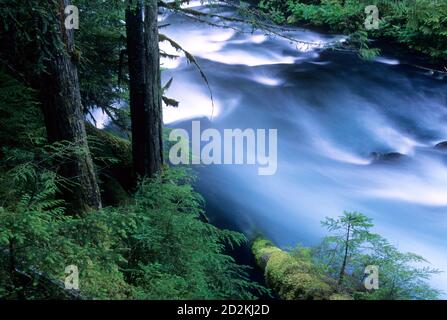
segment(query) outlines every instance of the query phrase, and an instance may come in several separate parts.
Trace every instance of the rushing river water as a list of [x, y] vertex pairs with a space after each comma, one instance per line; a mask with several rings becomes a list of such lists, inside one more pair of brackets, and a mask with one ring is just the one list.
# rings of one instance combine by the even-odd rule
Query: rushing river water
[[[360, 60], [355, 54], [322, 49], [317, 46], [297, 46], [284, 39], [265, 36], [262, 32], [242, 33], [232, 29], [220, 29], [174, 14], [161, 15], [162, 24], [170, 24], [161, 31], [176, 41], [195, 56], [209, 80], [215, 99], [214, 111], [210, 101], [208, 89], [196, 68], [183, 58], [163, 61], [163, 81], [175, 77], [167, 95], [181, 101], [179, 108], [164, 108], [164, 122], [174, 128], [189, 128], [193, 119], [201, 119], [202, 126], [220, 129], [230, 128], [278, 128], [278, 172], [272, 176], [258, 176], [256, 168], [249, 166], [216, 166], [198, 167], [199, 179], [197, 187], [206, 199], [208, 214], [214, 224], [238, 229], [248, 235], [261, 231], [281, 246], [300, 244], [313, 245], [325, 234], [319, 222], [326, 216], [338, 216], [345, 210], [361, 212], [374, 219], [374, 230], [387, 238], [400, 249], [423, 255], [437, 268], [447, 271], [447, 155], [433, 149], [433, 145], [447, 138], [447, 79], [400, 62], [392, 57], [381, 57], [371, 62]], [[344, 40], [343, 36], [326, 35], [297, 29], [288, 33], [296, 38], [321, 44]], [[407, 155], [403, 160], [386, 163], [372, 163], [371, 152], [397, 152]], [[447, 276], [443, 274], [433, 278], [433, 285], [447, 292]], [[231, 14], [229, 9], [219, 8], [225, 14]], [[167, 44], [161, 48], [173, 53]]]

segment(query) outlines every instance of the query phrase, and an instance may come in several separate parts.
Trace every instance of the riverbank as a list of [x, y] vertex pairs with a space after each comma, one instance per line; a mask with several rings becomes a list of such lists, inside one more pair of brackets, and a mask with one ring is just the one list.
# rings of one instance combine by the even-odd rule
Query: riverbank
[[[441, 1], [431, 0], [422, 0], [413, 2], [399, 3], [392, 1], [377, 1], [366, 4], [350, 1], [291, 1], [285, 2], [274, 0], [263, 0], [258, 2], [258, 6], [268, 14], [276, 23], [323, 28], [335, 32], [339, 32], [351, 35], [351, 44], [359, 50], [359, 54], [366, 58], [374, 57], [379, 52], [375, 49], [385, 46], [392, 47], [400, 46], [407, 49], [407, 54], [412, 52], [422, 54], [426, 57], [427, 63], [439, 71], [447, 71], [445, 64], [447, 56], [447, 4]], [[377, 11], [377, 25], [373, 27], [367, 25], [373, 23], [372, 11], [375, 7]], [[371, 9], [365, 11], [366, 5], [376, 5]]]

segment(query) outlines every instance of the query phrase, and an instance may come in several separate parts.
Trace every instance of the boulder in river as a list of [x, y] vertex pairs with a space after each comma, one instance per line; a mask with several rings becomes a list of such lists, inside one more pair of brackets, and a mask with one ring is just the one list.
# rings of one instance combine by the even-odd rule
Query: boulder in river
[[384, 153], [372, 152], [370, 155], [372, 159], [372, 164], [383, 163], [391, 163], [403, 160], [409, 158], [405, 155], [397, 152]]
[[447, 141], [443, 141], [445, 142], [441, 142], [439, 143], [434, 147], [436, 150], [447, 151]]

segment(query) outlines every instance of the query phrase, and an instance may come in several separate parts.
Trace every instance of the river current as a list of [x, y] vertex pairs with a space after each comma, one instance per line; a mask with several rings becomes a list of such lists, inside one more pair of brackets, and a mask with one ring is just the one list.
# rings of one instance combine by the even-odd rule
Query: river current
[[[324, 234], [320, 221], [327, 216], [335, 217], [345, 211], [359, 211], [374, 219], [374, 230], [387, 238], [401, 250], [421, 254], [431, 262], [432, 267], [447, 271], [447, 154], [433, 148], [436, 144], [447, 139], [447, 77], [418, 68], [391, 56], [381, 56], [372, 61], [360, 60], [355, 53], [324, 49], [327, 44], [346, 40], [343, 35], [328, 35], [308, 30], [294, 29], [287, 31], [288, 35], [316, 45], [298, 45], [280, 37], [269, 36], [260, 31], [240, 32], [232, 28], [217, 28], [177, 14], [167, 13], [160, 16], [160, 24], [169, 24], [161, 30], [194, 55], [209, 81], [215, 101], [212, 107], [208, 89], [196, 67], [184, 59], [163, 59], [163, 82], [174, 79], [167, 95], [180, 101], [179, 108], [164, 107], [164, 121], [170, 128], [191, 128], [191, 120], [200, 120], [203, 127], [220, 129], [273, 128], [278, 129], [278, 170], [274, 176], [258, 176], [256, 168], [248, 166], [201, 166], [197, 168], [198, 176], [197, 187], [206, 200], [208, 216], [214, 224], [239, 230], [248, 235], [261, 232], [283, 247], [299, 244], [315, 245]], [[394, 152], [405, 156], [387, 161], [374, 161], [371, 152], [384, 154]], [[433, 278], [433, 285], [447, 292], [447, 277], [445, 273]], [[213, 8], [222, 14], [233, 14], [228, 7]], [[165, 42], [161, 48], [168, 53], [177, 53]], [[196, 3], [191, 3], [198, 10], [209, 10]], [[240, 29], [247, 30], [251, 27], [238, 25]]]

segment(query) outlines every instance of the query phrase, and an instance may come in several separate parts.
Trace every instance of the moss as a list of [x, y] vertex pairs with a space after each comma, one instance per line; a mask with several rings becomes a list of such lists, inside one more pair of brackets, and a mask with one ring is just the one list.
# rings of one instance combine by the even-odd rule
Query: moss
[[257, 265], [263, 269], [265, 269], [267, 262], [270, 258], [271, 255], [276, 252], [280, 252], [281, 250], [273, 245], [270, 241], [262, 238], [259, 238], [253, 242], [252, 249], [252, 251], [255, 257]]
[[289, 300], [327, 299], [331, 292], [331, 288], [317, 276], [312, 273], [310, 265], [297, 260], [284, 251], [279, 251], [272, 254], [268, 260], [265, 269], [265, 276], [268, 285], [279, 294], [281, 298]]
[[94, 157], [98, 159], [108, 157], [116, 159], [121, 167], [132, 167], [132, 152], [131, 141], [118, 137], [111, 133], [97, 128], [90, 124], [86, 124], [86, 129], [92, 153]]
[[89, 145], [93, 159], [99, 173], [99, 181], [102, 192], [102, 197], [105, 205], [117, 205], [125, 203], [128, 199], [128, 191], [133, 187], [132, 152], [131, 142], [116, 136], [109, 132], [97, 128], [87, 122], [86, 129], [89, 141]]
[[346, 294], [338, 293], [334, 293], [336, 294], [332, 294], [329, 298], [329, 300], [354, 300], [353, 297], [350, 296]]
[[334, 291], [329, 284], [331, 281], [324, 276], [316, 272], [314, 267], [310, 261], [295, 257], [275, 246], [270, 240], [259, 238], [252, 243], [252, 251], [255, 257], [256, 262], [264, 271], [267, 285], [283, 299], [288, 300], [311, 300], [332, 299], [345, 300], [351, 298], [341, 294], [334, 294]]

